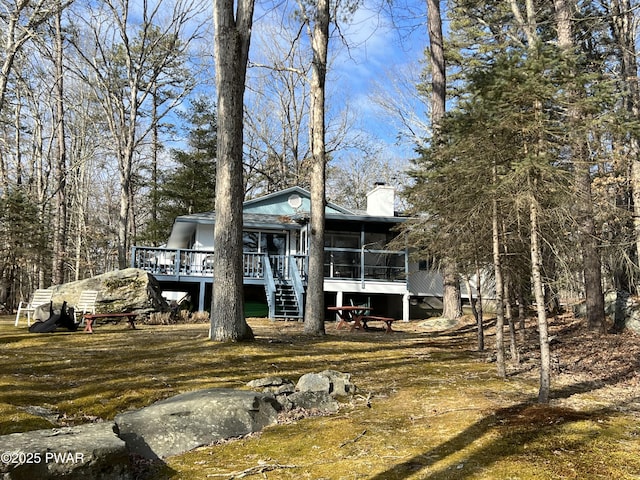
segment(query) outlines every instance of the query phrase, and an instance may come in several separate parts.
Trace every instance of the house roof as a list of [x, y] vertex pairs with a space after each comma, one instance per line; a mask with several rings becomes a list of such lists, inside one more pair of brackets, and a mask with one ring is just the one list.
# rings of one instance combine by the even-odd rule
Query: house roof
[[[249, 229], [266, 229], [270, 228], [287, 229], [296, 229], [308, 221], [310, 214], [310, 192], [300, 187], [295, 186], [243, 202], [243, 227]], [[206, 212], [179, 216], [175, 220], [167, 245], [171, 248], [184, 248], [195, 230], [197, 224], [215, 224], [215, 211]], [[325, 216], [327, 220], [355, 222], [396, 223], [404, 221], [402, 217], [384, 217], [374, 216], [361, 212], [356, 212], [328, 201], [325, 210]]]
[[[281, 215], [292, 215], [310, 212], [310, 192], [298, 186], [294, 186], [280, 191], [269, 194], [244, 202], [243, 207], [244, 213], [276, 214]], [[329, 201], [325, 208], [325, 214], [330, 214], [334, 213], [343, 214], [352, 214], [354, 213], [350, 210]]]

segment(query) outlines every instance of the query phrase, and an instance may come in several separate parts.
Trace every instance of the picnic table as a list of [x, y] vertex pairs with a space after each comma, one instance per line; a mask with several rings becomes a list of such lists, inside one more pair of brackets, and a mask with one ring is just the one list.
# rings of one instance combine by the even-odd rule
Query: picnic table
[[362, 322], [362, 318], [365, 316], [365, 313], [371, 311], [372, 307], [360, 306], [337, 306], [333, 307], [327, 307], [327, 310], [336, 312], [340, 319], [335, 329], [339, 329], [344, 326], [348, 326], [349, 322], [354, 322], [349, 329], [352, 331], [357, 328], [365, 328]]
[[98, 319], [115, 319], [116, 322], [123, 318], [126, 318], [128, 322], [131, 329], [136, 329], [135, 324], [135, 319], [138, 313], [130, 312], [123, 312], [121, 313], [85, 313], [83, 316], [85, 324], [84, 332], [89, 333], [93, 333], [93, 328], [94, 322]]
[[374, 316], [366, 315], [362, 316], [360, 320], [365, 330], [368, 329], [367, 323], [371, 321], [379, 321], [385, 323], [385, 333], [393, 333], [392, 324], [396, 319], [390, 317]]
[[368, 330], [368, 322], [377, 321], [381, 322], [385, 324], [385, 333], [393, 333], [392, 324], [397, 320], [390, 317], [377, 316], [368, 314], [372, 309], [372, 307], [364, 306], [336, 306], [334, 307], [327, 307], [327, 310], [336, 312], [340, 319], [335, 329], [338, 329], [349, 324], [349, 322], [353, 322], [350, 328], [352, 332], [355, 328], [359, 329]]

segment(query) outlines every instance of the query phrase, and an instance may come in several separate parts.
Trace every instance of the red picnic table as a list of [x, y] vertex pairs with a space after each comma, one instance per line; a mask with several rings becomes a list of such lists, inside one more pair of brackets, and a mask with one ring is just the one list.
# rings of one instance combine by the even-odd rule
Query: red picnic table
[[337, 306], [333, 307], [328, 307], [327, 310], [336, 312], [340, 319], [335, 329], [338, 329], [349, 324], [349, 322], [353, 322], [350, 328], [351, 332], [356, 328], [363, 328], [364, 326], [362, 320], [366, 313], [372, 310], [372, 308], [364, 306]]
[[385, 324], [385, 333], [393, 333], [392, 325], [395, 320], [394, 318], [378, 316], [373, 316], [368, 314], [373, 308], [366, 306], [336, 306], [334, 307], [327, 307], [327, 310], [336, 312], [341, 320], [336, 324], [336, 329], [340, 329], [343, 326], [347, 326], [349, 322], [353, 322], [350, 328], [352, 332], [355, 328], [366, 330], [368, 329], [368, 322], [373, 321], [379, 321]]
[[135, 324], [135, 319], [138, 313], [128, 312], [123, 312], [121, 313], [85, 313], [83, 317], [85, 321], [85, 325], [84, 332], [93, 333], [93, 325], [95, 320], [100, 319], [112, 319], [118, 321], [123, 318], [126, 318], [129, 324], [129, 328], [136, 329]]

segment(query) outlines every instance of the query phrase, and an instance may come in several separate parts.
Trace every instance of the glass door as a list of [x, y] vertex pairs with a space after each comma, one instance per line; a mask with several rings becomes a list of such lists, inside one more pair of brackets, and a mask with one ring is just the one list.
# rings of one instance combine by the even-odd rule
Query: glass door
[[260, 252], [268, 255], [275, 276], [279, 278], [287, 278], [287, 241], [288, 237], [286, 233], [272, 232], [261, 232], [260, 237]]

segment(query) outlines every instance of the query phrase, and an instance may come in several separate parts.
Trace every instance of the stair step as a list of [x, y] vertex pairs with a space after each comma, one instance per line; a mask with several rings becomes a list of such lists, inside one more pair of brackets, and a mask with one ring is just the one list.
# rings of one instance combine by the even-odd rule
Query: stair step
[[276, 283], [276, 288], [273, 309], [274, 309], [273, 313], [276, 318], [301, 318], [302, 314], [294, 287], [290, 284], [282, 282]]

